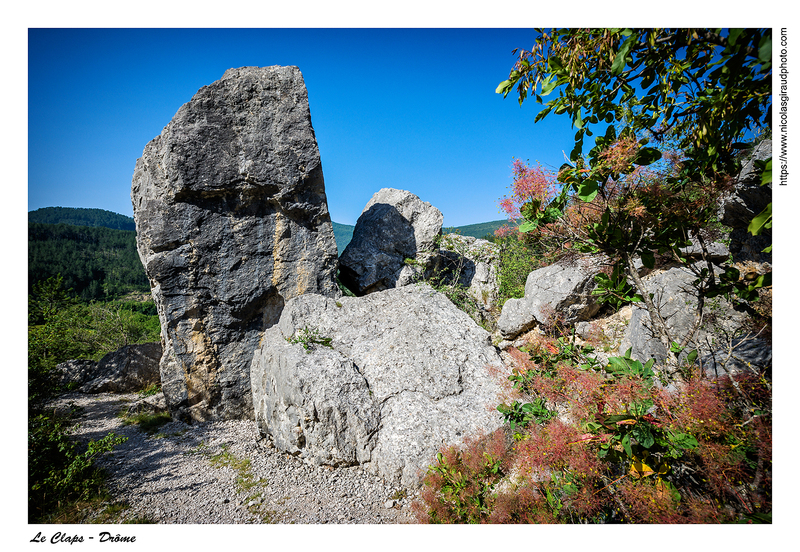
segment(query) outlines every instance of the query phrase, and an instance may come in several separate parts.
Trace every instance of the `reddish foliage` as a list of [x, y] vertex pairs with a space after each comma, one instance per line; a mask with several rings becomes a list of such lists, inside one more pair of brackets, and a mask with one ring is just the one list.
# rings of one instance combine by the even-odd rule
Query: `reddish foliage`
[[557, 184], [553, 173], [546, 170], [538, 163], [534, 168], [516, 158], [512, 164], [513, 172], [512, 196], [501, 199], [500, 204], [501, 208], [512, 222], [521, 218], [520, 208], [527, 203], [534, 200], [539, 200], [544, 206], [555, 197]]

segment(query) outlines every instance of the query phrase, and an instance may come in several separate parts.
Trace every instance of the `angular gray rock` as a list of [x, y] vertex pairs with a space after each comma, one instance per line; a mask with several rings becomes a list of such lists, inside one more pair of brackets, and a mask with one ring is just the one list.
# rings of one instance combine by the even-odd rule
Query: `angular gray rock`
[[157, 394], [137, 400], [128, 406], [127, 411], [127, 416], [134, 416], [140, 414], [156, 414], [167, 413], [168, 409], [165, 397], [162, 391]]
[[[725, 368], [734, 371], [745, 369], [747, 362], [763, 367], [771, 365], [771, 347], [761, 340], [748, 337], [745, 328], [747, 314], [734, 309], [730, 303], [722, 297], [706, 299], [704, 310], [704, 320], [692, 343], [686, 349], [686, 353], [697, 348], [701, 360], [709, 376], [714, 377], [725, 374]], [[687, 268], [675, 267], [664, 272], [644, 278], [645, 285], [653, 294], [653, 299], [672, 334], [679, 340], [691, 329], [695, 319], [696, 296], [691, 285], [696, 278]], [[618, 352], [623, 355], [630, 347], [632, 357], [643, 362], [653, 358], [660, 363], [666, 359], [667, 352], [651, 328], [650, 318], [647, 310], [638, 304], [633, 304], [631, 318]]]
[[86, 359], [74, 359], [58, 364], [54, 370], [54, 376], [58, 384], [69, 390], [75, 390], [80, 391], [82, 386], [90, 382], [97, 370], [97, 361]]
[[339, 301], [316, 295], [306, 295], [288, 301], [278, 324], [267, 330], [253, 360], [251, 377], [256, 421], [261, 433], [270, 436], [278, 448], [317, 464], [364, 464], [368, 471], [404, 485], [416, 485], [442, 445], [458, 442], [477, 431], [491, 432], [503, 422], [495, 409], [501, 389], [499, 376], [492, 373], [491, 365], [499, 369], [503, 364], [487, 333], [442, 295], [423, 284], [385, 290], [362, 297], [342, 297]]
[[352, 238], [339, 259], [340, 279], [345, 286], [358, 296], [411, 283], [432, 270], [436, 259], [435, 250], [435, 240], [441, 233], [443, 215], [439, 210], [408, 191], [385, 188], [378, 191], [366, 205], [355, 226]]
[[755, 216], [762, 212], [772, 200], [772, 184], [761, 186], [761, 176], [756, 169], [755, 161], [762, 161], [772, 157], [772, 140], [764, 140], [756, 146], [744, 161], [733, 190], [722, 198], [717, 214], [722, 224], [732, 227], [729, 249], [735, 262], [753, 261], [759, 263], [772, 263], [771, 253], [764, 253], [763, 250], [772, 244], [772, 229], [764, 229], [760, 235], [754, 237], [747, 231], [747, 227]]
[[154, 140], [148, 143], [136, 164], [131, 191], [139, 253], [150, 282], [161, 323], [165, 348], [161, 363], [163, 390], [172, 415], [179, 419], [232, 419], [253, 417], [249, 373], [250, 363], [262, 331], [277, 321], [285, 300], [307, 292], [337, 297], [340, 293], [335, 281], [337, 253], [327, 205], [319, 153], [311, 122], [306, 88], [298, 67], [264, 67], [247, 67], [227, 70], [221, 79], [200, 89]]
[[757, 145], [745, 160], [732, 191], [723, 198], [718, 209], [718, 217], [723, 224], [736, 228], [741, 227], [747, 228], [754, 216], [758, 214], [771, 202], [772, 186], [768, 185], [761, 186], [761, 176], [756, 169], [755, 162], [765, 160], [772, 157], [772, 140], [764, 140]]
[[498, 323], [498, 329], [504, 339], [512, 339], [539, 324], [552, 323], [554, 316], [564, 323], [569, 325], [591, 318], [600, 310], [600, 306], [592, 295], [592, 291], [597, 287], [593, 277], [601, 271], [601, 263], [598, 258], [581, 258], [574, 263], [558, 263], [532, 271], [526, 279], [525, 294], [521, 299], [508, 299], [504, 305]]
[[87, 393], [126, 393], [138, 391], [160, 382], [159, 364], [162, 354], [161, 343], [145, 343], [147, 344], [128, 345], [106, 355], [100, 361], [84, 360], [74, 360], [59, 364], [56, 368], [60, 378], [60, 384], [72, 390]]

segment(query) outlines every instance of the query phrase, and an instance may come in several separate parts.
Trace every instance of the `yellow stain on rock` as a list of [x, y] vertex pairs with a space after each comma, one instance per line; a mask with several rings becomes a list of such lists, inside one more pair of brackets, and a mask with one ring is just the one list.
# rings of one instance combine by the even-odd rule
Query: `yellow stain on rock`
[[191, 406], [197, 405], [201, 403], [210, 404], [217, 388], [217, 375], [222, 369], [214, 346], [206, 332], [202, 320], [197, 319], [192, 322], [192, 329], [188, 346], [189, 352], [193, 358], [192, 364], [186, 368], [186, 380], [188, 401]]

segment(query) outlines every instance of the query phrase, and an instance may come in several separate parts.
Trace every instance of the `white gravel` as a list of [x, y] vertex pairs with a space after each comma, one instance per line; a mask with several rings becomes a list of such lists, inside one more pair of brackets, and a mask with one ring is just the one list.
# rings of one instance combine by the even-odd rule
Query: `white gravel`
[[[72, 403], [82, 408], [74, 434], [79, 440], [99, 439], [111, 432], [128, 437], [127, 441], [102, 457], [96, 464], [108, 472], [112, 503], [126, 502], [131, 506], [122, 512], [119, 522], [139, 517], [161, 524], [256, 524], [260, 523], [349, 524], [381, 524], [414, 523], [410, 505], [414, 497], [411, 491], [402, 499], [403, 489], [388, 484], [358, 467], [334, 468], [308, 465], [275, 449], [268, 441], [260, 437], [253, 421], [204, 422], [190, 425], [173, 421], [160, 427], [152, 437], [132, 425], [125, 425], [118, 415], [131, 402], [139, 398], [137, 394], [108, 394], [88, 395], [73, 393], [58, 398], [57, 405], [62, 406]], [[230, 466], [231, 461], [239, 462], [249, 458], [249, 465], [240, 470]]]

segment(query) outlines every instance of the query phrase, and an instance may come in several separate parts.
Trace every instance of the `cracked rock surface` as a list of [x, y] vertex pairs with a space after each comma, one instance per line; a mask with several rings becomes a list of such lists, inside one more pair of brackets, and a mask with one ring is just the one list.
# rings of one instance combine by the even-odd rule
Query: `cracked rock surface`
[[298, 67], [231, 68], [217, 81], [200, 89], [191, 100], [182, 106], [160, 134], [147, 144], [134, 170], [131, 192], [139, 255], [149, 278], [162, 329], [163, 353], [159, 366], [166, 401], [174, 418], [184, 420], [253, 419], [248, 367], [262, 331], [277, 320], [285, 300], [307, 292], [337, 297], [340, 293], [336, 284], [337, 250], [327, 205], [322, 167], [311, 119], [306, 87]]
[[503, 364], [487, 333], [443, 295], [423, 284], [375, 292], [363, 297], [343, 297], [338, 300], [310, 294], [288, 300], [278, 323], [266, 331], [252, 362], [251, 375], [256, 422], [261, 433], [270, 437], [278, 448], [318, 465], [364, 465], [367, 470], [396, 484], [415, 487], [443, 445], [458, 444], [465, 436], [480, 432], [489, 433], [500, 426], [502, 419], [495, 407], [501, 390], [498, 372]]

